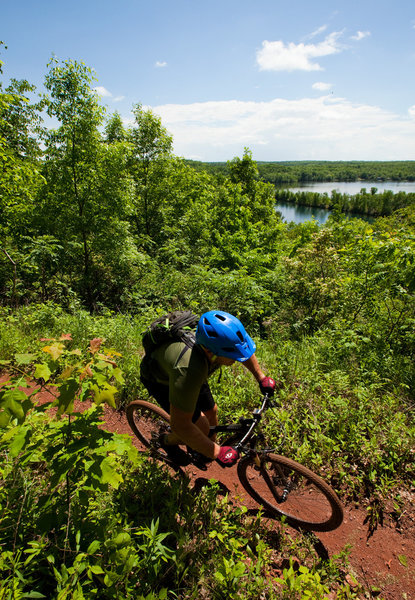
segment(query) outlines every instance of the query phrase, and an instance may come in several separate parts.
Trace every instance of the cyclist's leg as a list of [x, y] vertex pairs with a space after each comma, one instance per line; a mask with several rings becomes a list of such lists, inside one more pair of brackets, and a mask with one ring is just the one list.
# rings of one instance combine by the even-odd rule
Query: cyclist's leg
[[[196, 406], [192, 419], [192, 421], [205, 435], [209, 435], [210, 427], [218, 424], [217, 417], [217, 408], [208, 384], [204, 383], [201, 387]], [[145, 386], [149, 393], [166, 412], [170, 414], [169, 390], [168, 386], [141, 377], [141, 381]], [[176, 434], [171, 433], [165, 436], [165, 440], [168, 445], [176, 445], [183, 443]]]
[[207, 436], [209, 435], [210, 428], [210, 424], [206, 416], [202, 413], [194, 424]]
[[214, 427], [218, 425], [218, 408], [216, 404], [215, 404], [212, 409], [207, 410], [203, 411], [203, 413], [207, 418], [211, 427]]
[[[209, 437], [210, 427], [218, 424], [217, 417], [217, 408], [208, 384], [204, 383], [201, 387], [198, 398], [195, 410], [192, 417], [192, 422], [207, 436]], [[171, 433], [166, 439], [168, 444], [178, 444], [183, 443], [175, 434]], [[216, 436], [210, 437], [214, 442]]]
[[[201, 412], [202, 416], [206, 417], [208, 425], [208, 430], [205, 429], [206, 425], [204, 421], [202, 432], [203, 431], [208, 436], [210, 427], [218, 426], [218, 408], [215, 402], [209, 386], [207, 383], [202, 385], [199, 396], [197, 405]], [[210, 436], [213, 442], [217, 438], [215, 433], [214, 435]]]
[[[178, 436], [171, 432], [169, 433], [162, 433], [159, 437], [158, 442], [160, 446], [167, 454], [168, 458], [178, 465], [185, 466], [190, 463], [190, 458], [185, 451], [178, 446], [183, 443]], [[141, 380], [150, 394], [165, 411], [170, 415], [169, 389], [168, 387], [157, 382], [146, 380], [142, 377]]]

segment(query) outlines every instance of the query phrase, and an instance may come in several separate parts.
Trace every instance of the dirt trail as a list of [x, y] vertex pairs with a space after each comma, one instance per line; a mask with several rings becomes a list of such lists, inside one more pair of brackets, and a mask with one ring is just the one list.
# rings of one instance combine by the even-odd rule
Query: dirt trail
[[[367, 591], [376, 588], [380, 591], [366, 597], [387, 600], [415, 600], [415, 492], [406, 495], [404, 509], [398, 525], [386, 514], [383, 523], [371, 534], [365, 521], [367, 513], [363, 506], [345, 506], [345, 517], [342, 525], [333, 532], [319, 533], [317, 537], [321, 542], [318, 554], [331, 556], [340, 552], [346, 545], [350, 546], [349, 560], [352, 574]], [[230, 501], [244, 504], [250, 509], [257, 509], [258, 505], [247, 495], [239, 482], [235, 468], [224, 470], [213, 462], [205, 472], [199, 470], [195, 467], [188, 467], [188, 473], [196, 486], [203, 480], [215, 478], [229, 494]], [[105, 407], [102, 419], [104, 428], [109, 431], [131, 436], [138, 449], [143, 450], [138, 441], [133, 435], [124, 414]], [[53, 401], [53, 396], [45, 391], [37, 395], [37, 401], [42, 403]], [[278, 521], [269, 519], [270, 528], [278, 528]], [[86, 402], [74, 408], [79, 411], [85, 408]], [[0, 385], [7, 377], [0, 375]]]
[[[383, 523], [371, 535], [365, 521], [367, 513], [364, 508], [346, 505], [344, 523], [333, 532], [318, 533], [317, 537], [321, 541], [320, 552], [331, 556], [340, 552], [347, 544], [351, 547], [349, 559], [352, 573], [366, 589], [376, 588], [379, 592], [373, 592], [373, 598], [379, 597], [385, 600], [415, 600], [415, 493], [411, 493], [405, 500], [405, 508], [398, 527], [386, 514]], [[242, 502], [250, 509], [258, 508], [257, 504], [246, 494], [239, 482], [235, 469], [224, 470], [214, 462], [205, 473], [192, 466], [188, 472], [194, 482], [201, 479], [217, 479], [225, 488], [233, 501]], [[103, 419], [105, 428], [113, 432], [132, 435], [126, 419], [125, 415], [106, 409]], [[137, 447], [141, 449], [139, 442], [134, 438]], [[277, 520], [274, 525], [279, 527]], [[270, 527], [275, 526], [270, 522]]]

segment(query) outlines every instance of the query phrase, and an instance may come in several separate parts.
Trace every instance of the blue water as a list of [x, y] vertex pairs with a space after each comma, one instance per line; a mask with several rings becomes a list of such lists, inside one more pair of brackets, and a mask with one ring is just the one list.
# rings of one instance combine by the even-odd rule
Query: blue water
[[[293, 186], [278, 186], [280, 190], [282, 188], [288, 189], [293, 192], [311, 192], [326, 193], [330, 196], [333, 189], [343, 194], [355, 195], [365, 188], [368, 194], [373, 186], [380, 193], [388, 189], [394, 193], [401, 191], [415, 193], [415, 182], [401, 182], [385, 181], [379, 182], [358, 181], [354, 182], [314, 182]], [[314, 207], [295, 205], [288, 203], [277, 203], [276, 210], [281, 213], [282, 218], [287, 222], [302, 223], [313, 218], [315, 219], [322, 225], [326, 222], [331, 212], [330, 210]], [[351, 214], [349, 218], [362, 218], [369, 221], [373, 221], [373, 218]]]
[[286, 203], [276, 203], [276, 209], [281, 215], [284, 221], [289, 222], [293, 222], [297, 224], [302, 223], [313, 218], [314, 218], [322, 225], [326, 222], [331, 212], [330, 210], [313, 207], [303, 206]]

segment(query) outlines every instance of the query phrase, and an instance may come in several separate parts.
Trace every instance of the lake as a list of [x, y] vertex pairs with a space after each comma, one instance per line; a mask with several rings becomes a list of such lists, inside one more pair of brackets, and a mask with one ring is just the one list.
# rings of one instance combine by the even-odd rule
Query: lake
[[[330, 196], [333, 189], [343, 194], [353, 195], [359, 193], [362, 188], [366, 188], [368, 193], [372, 187], [376, 187], [379, 193], [389, 190], [395, 193], [402, 191], [415, 193], [415, 182], [373, 181], [357, 181], [353, 182], [310, 182], [293, 186], [286, 185], [276, 186], [280, 189], [288, 189], [294, 192], [311, 192], [326, 193]], [[276, 210], [281, 213], [283, 219], [287, 222], [301, 223], [314, 218], [322, 225], [326, 222], [331, 212], [330, 210], [315, 207], [301, 206], [288, 203], [277, 203]], [[369, 221], [374, 220], [365, 216], [354, 215], [350, 214], [350, 218], [362, 218]]]
[[293, 222], [297, 224], [302, 223], [313, 218], [314, 218], [322, 225], [326, 222], [331, 212], [330, 210], [317, 208], [315, 207], [301, 206], [288, 203], [276, 203], [276, 209], [281, 215], [284, 221], [289, 222]]
[[297, 192], [299, 191], [308, 192], [328, 193], [330, 196], [332, 189], [342, 193], [352, 195], [358, 194], [363, 187], [369, 192], [372, 187], [377, 188], [378, 192], [380, 193], [386, 190], [390, 190], [394, 193], [401, 191], [415, 193], [415, 182], [402, 181], [398, 182], [392, 181], [354, 181], [352, 182], [308, 182], [303, 184], [289, 185], [286, 184], [277, 186], [278, 189], [289, 189], [290, 191]]

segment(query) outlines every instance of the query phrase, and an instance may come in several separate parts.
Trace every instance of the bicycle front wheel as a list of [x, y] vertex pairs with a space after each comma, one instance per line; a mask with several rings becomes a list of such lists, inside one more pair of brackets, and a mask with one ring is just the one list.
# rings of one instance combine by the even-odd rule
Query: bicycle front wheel
[[341, 503], [333, 489], [317, 475], [307, 468], [288, 458], [270, 453], [244, 457], [238, 464], [238, 475], [243, 486], [250, 496], [274, 515], [286, 517], [288, 524], [314, 531], [328, 531], [333, 530], [340, 526], [343, 520], [343, 509]]

